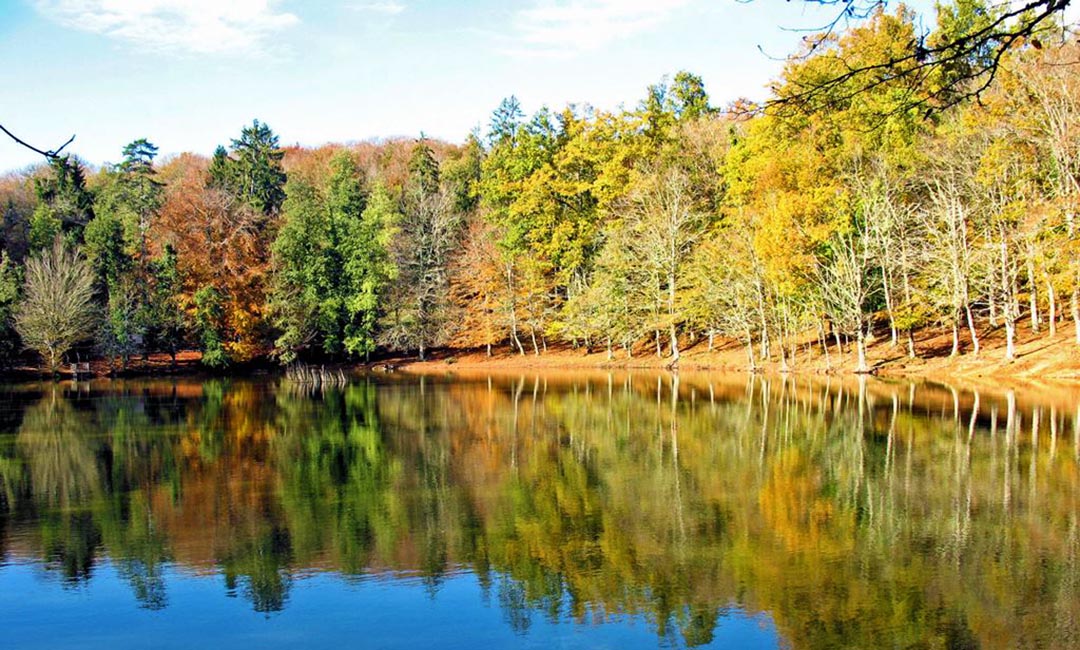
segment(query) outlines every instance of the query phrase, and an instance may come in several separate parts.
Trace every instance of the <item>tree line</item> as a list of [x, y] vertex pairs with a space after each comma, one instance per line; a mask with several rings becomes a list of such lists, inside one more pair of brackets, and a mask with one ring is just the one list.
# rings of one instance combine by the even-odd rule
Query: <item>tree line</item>
[[[552, 344], [607, 350], [608, 357], [656, 354], [675, 364], [687, 345], [739, 342], [752, 370], [768, 359], [790, 368], [798, 346], [813, 345], [828, 362], [851, 345], [857, 372], [869, 371], [865, 346], [877, 335], [917, 356], [916, 333], [941, 328], [951, 332], [951, 354], [980, 353], [980, 332], [1002, 327], [1011, 360], [1021, 325], [1052, 338], [1070, 320], [1080, 346], [1080, 242], [1075, 225], [1080, 196], [1080, 75], [1080, 48], [1066, 29], [1051, 25], [1002, 51], [967, 49], [932, 69], [902, 55], [915, 43], [950, 43], [999, 19], [998, 8], [968, 0], [942, 6], [930, 37], [920, 37], [913, 12], [878, 10], [861, 25], [815, 40], [789, 58], [766, 103], [713, 107], [700, 76], [682, 71], [649, 87], [638, 105], [609, 112], [579, 104], [526, 116], [513, 96], [500, 103], [486, 127], [457, 145], [422, 138], [315, 148], [282, 147], [270, 127], [257, 121], [210, 158], [185, 153], [159, 163], [154, 145], [142, 138], [124, 148], [122, 162], [93, 171], [68, 155], [0, 181], [4, 210], [0, 285], [3, 355], [11, 359], [23, 345], [37, 350], [53, 369], [75, 345], [90, 346], [121, 365], [134, 356], [198, 348], [207, 367], [222, 367], [261, 358], [359, 360], [381, 350], [426, 356], [433, 347], [448, 345], [540, 355]], [[884, 58], [913, 68], [844, 84], [844, 70], [865, 69]], [[993, 63], [995, 84], [976, 94], [963, 81]]]

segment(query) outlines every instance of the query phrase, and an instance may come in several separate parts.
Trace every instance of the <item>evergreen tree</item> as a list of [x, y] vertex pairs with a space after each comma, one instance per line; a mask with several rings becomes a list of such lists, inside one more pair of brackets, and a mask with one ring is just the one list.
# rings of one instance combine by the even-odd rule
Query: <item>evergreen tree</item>
[[129, 357], [137, 353], [150, 353], [145, 345], [154, 314], [151, 303], [148, 235], [151, 219], [161, 206], [163, 187], [156, 179], [153, 161], [158, 148], [144, 138], [133, 141], [124, 147], [122, 162], [102, 171], [94, 205], [94, 218], [85, 229], [86, 250], [87, 256], [96, 273], [99, 293], [106, 306], [106, 316], [99, 332], [99, 346], [109, 357], [119, 357], [125, 367]]
[[5, 251], [0, 251], [0, 368], [6, 367], [13, 359], [18, 350], [18, 336], [13, 325], [14, 312], [19, 295], [20, 277], [20, 267], [14, 263]]
[[281, 334], [274, 344], [281, 359], [288, 364], [308, 349], [316, 348], [331, 356], [344, 352], [366, 355], [374, 349], [375, 326], [386, 276], [388, 236], [386, 231], [394, 217], [387, 210], [388, 199], [384, 190], [377, 191], [377, 204], [369, 211], [361, 173], [352, 155], [342, 151], [330, 161], [330, 176], [324, 191], [298, 179], [289, 181], [283, 212], [284, 222], [273, 245], [275, 279], [270, 304], [272, 317]]
[[490, 124], [488, 140], [490, 145], [494, 145], [514, 140], [524, 118], [524, 114], [516, 97], [510, 96], [502, 101], [493, 113]]
[[56, 235], [61, 234], [71, 243], [81, 243], [84, 229], [93, 218], [93, 197], [86, 185], [85, 173], [80, 163], [69, 156], [49, 158], [49, 172], [33, 181], [37, 202], [37, 206], [31, 218], [30, 229], [31, 248], [36, 251], [51, 246]]
[[176, 250], [171, 244], [167, 244], [160, 256], [151, 263], [153, 286], [150, 308], [151, 312], [149, 336], [151, 347], [168, 353], [174, 365], [178, 353], [186, 341], [187, 325], [184, 312], [180, 303], [180, 298], [183, 287], [178, 265]]
[[242, 129], [240, 137], [231, 141], [231, 153], [220, 146], [216, 149], [208, 171], [211, 186], [224, 190], [263, 215], [270, 216], [278, 213], [286, 197], [285, 189], [286, 175], [282, 166], [284, 151], [279, 148], [279, 139], [267, 125], [255, 119], [251, 125]]
[[461, 214], [468, 214], [473, 212], [479, 205], [480, 196], [479, 185], [482, 175], [482, 166], [484, 153], [482, 145], [476, 132], [472, 132], [468, 136], [462, 149], [458, 155], [445, 161], [443, 165], [443, 175], [450, 186], [454, 196], [454, 206], [456, 211]]
[[288, 363], [314, 344], [320, 343], [331, 352], [335, 351], [333, 297], [328, 285], [340, 278], [327, 274], [328, 253], [332, 255], [331, 235], [325, 202], [317, 189], [302, 181], [294, 180], [288, 183], [283, 212], [283, 223], [272, 246], [272, 261], [274, 276], [270, 299], [271, 320], [281, 333], [275, 342], [277, 353], [283, 362]]
[[224, 312], [220, 293], [214, 286], [207, 286], [198, 290], [194, 295], [195, 317], [196, 330], [202, 355], [201, 361], [203, 365], [212, 368], [222, 368], [228, 365], [229, 358], [224, 346], [221, 333], [224, 329]]
[[347, 286], [345, 305], [348, 319], [345, 335], [345, 347], [351, 353], [367, 356], [375, 350], [379, 316], [386, 308], [385, 301], [390, 282], [397, 276], [397, 270], [390, 256], [390, 248], [401, 216], [393, 198], [382, 183], [377, 183], [359, 220], [352, 223], [343, 247]]

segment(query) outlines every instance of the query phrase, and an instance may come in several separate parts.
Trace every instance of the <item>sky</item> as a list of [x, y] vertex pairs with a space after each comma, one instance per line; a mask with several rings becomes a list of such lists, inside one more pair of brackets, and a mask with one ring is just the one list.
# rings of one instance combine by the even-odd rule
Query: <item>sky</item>
[[[218, 144], [226, 144], [255, 118], [270, 125], [284, 144], [316, 145], [421, 134], [458, 143], [475, 127], [484, 128], [500, 99], [515, 94], [526, 112], [583, 102], [602, 109], [636, 106], [648, 85], [684, 69], [701, 76], [716, 106], [740, 97], [763, 98], [765, 85], [780, 71], [783, 56], [795, 50], [805, 31], [829, 22], [832, 12], [809, 3], [778, 0], [78, 0], [0, 0], [0, 124], [42, 150], [54, 148], [75, 134], [70, 150], [92, 165], [118, 161], [124, 144], [145, 136], [165, 155], [187, 151], [209, 155]], [[40, 162], [40, 157], [5, 138], [0, 140], [0, 172]], [[930, 0], [914, 0], [915, 9], [929, 7]]]

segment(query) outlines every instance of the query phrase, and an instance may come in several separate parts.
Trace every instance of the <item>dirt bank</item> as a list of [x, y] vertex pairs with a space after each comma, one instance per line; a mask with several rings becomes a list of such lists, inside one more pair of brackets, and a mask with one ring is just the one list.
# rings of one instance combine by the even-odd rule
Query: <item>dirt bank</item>
[[[986, 329], [980, 333], [981, 350], [978, 355], [972, 353], [970, 340], [962, 336], [961, 354], [949, 357], [952, 343], [951, 330], [921, 332], [915, 339], [916, 358], [909, 358], [904, 340], [894, 346], [887, 335], [876, 337], [867, 348], [868, 359], [874, 373], [883, 376], [936, 379], [993, 380], [1080, 380], [1080, 348], [1070, 325], [1061, 327], [1052, 339], [1043, 330], [1035, 334], [1027, 327], [1020, 328], [1015, 360], [1005, 360], [1005, 341], [1003, 328]], [[400, 357], [384, 362], [395, 368], [419, 372], [440, 372], [455, 369], [609, 369], [642, 368], [663, 369], [671, 367], [671, 357], [657, 357], [654, 351], [638, 348], [629, 359], [623, 350], [616, 349], [611, 360], [605, 348], [588, 351], [581, 347], [558, 346], [540, 354], [516, 354], [505, 348], [494, 350], [490, 357], [482, 350], [440, 350], [429, 360], [421, 362], [414, 358]], [[837, 348], [835, 341], [830, 343], [827, 356], [818, 341], [806, 339], [797, 342], [794, 360], [789, 360], [789, 371], [797, 373], [851, 375], [856, 362], [853, 343]], [[702, 370], [746, 371], [747, 363], [745, 348], [728, 342], [709, 352], [707, 341], [700, 339], [695, 342], [686, 341], [678, 365], [680, 370]], [[778, 372], [782, 370], [777, 360], [759, 363], [763, 372]]]

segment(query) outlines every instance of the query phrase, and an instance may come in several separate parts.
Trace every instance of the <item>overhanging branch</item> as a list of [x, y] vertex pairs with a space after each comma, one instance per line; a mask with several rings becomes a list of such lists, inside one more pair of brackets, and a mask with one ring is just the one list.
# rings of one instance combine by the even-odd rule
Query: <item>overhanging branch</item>
[[[795, 59], [830, 57], [840, 69], [839, 73], [814, 81], [789, 80], [788, 87], [775, 89], [776, 96], [755, 109], [781, 113], [810, 111], [846, 102], [856, 96], [884, 85], [902, 81], [910, 99], [898, 110], [916, 108], [929, 113], [945, 109], [970, 99], [978, 100], [994, 81], [1007, 51], [1025, 42], [1042, 47], [1035, 35], [1054, 23], [1052, 18], [1073, 4], [1073, 0], [1023, 0], [1019, 2], [999, 3], [996, 10], [986, 23], [942, 42], [927, 44], [924, 37], [917, 38], [906, 53], [876, 61], [853, 64], [836, 48], [839, 23], [852, 19], [861, 20], [888, 4], [883, 0], [803, 0], [809, 4], [837, 5], [840, 10], [836, 18], [808, 43], [808, 49]], [[938, 87], [929, 90], [927, 82], [936, 70], [945, 70], [971, 61], [970, 69], [940, 78]]]
[[59, 158], [62, 151], [75, 140], [75, 135], [72, 135], [69, 139], [56, 149], [48, 150], [42, 150], [26, 142], [15, 135], [0, 123], [0, 129], [10, 138], [18, 144], [39, 154], [50, 160]]

